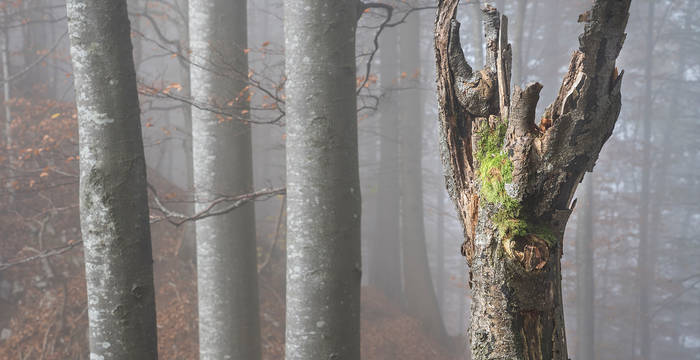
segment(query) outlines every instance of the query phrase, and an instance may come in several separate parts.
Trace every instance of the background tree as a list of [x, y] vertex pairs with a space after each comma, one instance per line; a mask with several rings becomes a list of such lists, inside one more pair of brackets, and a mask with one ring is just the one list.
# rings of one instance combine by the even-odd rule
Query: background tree
[[576, 202], [580, 212], [576, 230], [576, 296], [576, 359], [595, 359], [594, 332], [594, 308], [595, 292], [593, 272], [594, 272], [593, 251], [594, 228], [593, 224], [594, 204], [594, 183], [592, 173], [584, 182], [582, 201]]
[[592, 170], [602, 146], [611, 134], [620, 111], [620, 79], [615, 62], [624, 41], [630, 1], [597, 0], [591, 9], [579, 18], [586, 26], [556, 99], [547, 109], [539, 125], [535, 125], [535, 111], [542, 85], [533, 82], [523, 90], [516, 86], [511, 99], [510, 86], [511, 50], [507, 38], [507, 19], [490, 6], [485, 9], [487, 59], [485, 69], [476, 72], [466, 63], [459, 40], [459, 23], [454, 19], [459, 1], [441, 1], [439, 6], [435, 32], [442, 150], [448, 191], [456, 205], [465, 230], [463, 250], [470, 268], [472, 294], [471, 347], [473, 359], [502, 358], [540, 358], [567, 359], [561, 286], [561, 268], [562, 240], [575, 189], [586, 171]]
[[[219, 105], [234, 116], [227, 117], [196, 107], [192, 109], [193, 153], [197, 212], [209, 209], [213, 201], [223, 194], [245, 194], [253, 191], [251, 133], [249, 118], [247, 40], [246, 0], [228, 1], [206, 1], [190, 0], [189, 14], [192, 95], [195, 100]], [[235, 211], [196, 222], [200, 355], [200, 359], [220, 359], [224, 358], [253, 360], [260, 358], [260, 335], [258, 305], [255, 217], [253, 203], [248, 203]], [[223, 209], [227, 204], [220, 204], [211, 210]]]
[[368, 258], [369, 265], [368, 280], [370, 285], [383, 290], [393, 301], [400, 302], [402, 292], [401, 271], [401, 246], [399, 234], [399, 215], [400, 199], [399, 176], [399, 111], [397, 102], [399, 97], [398, 33], [395, 28], [386, 28], [380, 36], [380, 64], [378, 68], [379, 72], [382, 91], [378, 122], [379, 132], [379, 161], [377, 197], [377, 210], [375, 234], [374, 240], [370, 242], [370, 250]]
[[402, 78], [401, 84], [405, 84], [402, 99], [399, 103], [402, 125], [399, 132], [400, 140], [401, 231], [400, 235], [402, 240], [404, 291], [407, 310], [421, 320], [434, 336], [439, 339], [445, 339], [446, 335], [434, 289], [427, 255], [423, 214], [422, 161], [422, 128], [423, 112], [419, 85], [420, 67], [419, 34], [420, 22], [417, 14], [411, 14], [401, 28], [400, 37], [400, 47], [401, 59], [400, 66]]
[[110, 359], [157, 359], [156, 317], [155, 310], [150, 232], [146, 188], [146, 170], [140, 124], [140, 115], [126, 1], [96, 1], [72, 0], [66, 3], [74, 71], [80, 135], [80, 197], [81, 227], [85, 250], [85, 263], [88, 297], [89, 336], [91, 358]]

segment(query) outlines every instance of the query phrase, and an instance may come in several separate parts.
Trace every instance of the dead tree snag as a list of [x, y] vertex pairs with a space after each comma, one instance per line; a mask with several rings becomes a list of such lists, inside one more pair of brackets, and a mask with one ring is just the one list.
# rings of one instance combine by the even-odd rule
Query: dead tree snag
[[483, 9], [487, 52], [485, 69], [473, 70], [465, 59], [459, 39], [459, 24], [455, 19], [458, 0], [440, 0], [436, 19], [435, 42], [439, 104], [440, 146], [447, 188], [463, 223], [465, 240], [461, 248], [470, 268], [472, 295], [470, 338], [473, 359], [567, 359], [561, 292], [561, 259], [563, 232], [572, 209], [572, 197], [585, 172], [591, 171], [604, 143], [611, 135], [621, 107], [620, 89], [622, 74], [617, 71], [615, 63], [623, 44], [631, 0], [595, 0], [592, 9], [578, 19], [585, 24], [579, 48], [573, 55], [557, 97], [536, 124], [535, 113], [542, 84], [530, 83], [523, 89], [516, 86], [511, 95], [510, 84], [512, 51], [508, 39], [508, 19], [490, 5]]

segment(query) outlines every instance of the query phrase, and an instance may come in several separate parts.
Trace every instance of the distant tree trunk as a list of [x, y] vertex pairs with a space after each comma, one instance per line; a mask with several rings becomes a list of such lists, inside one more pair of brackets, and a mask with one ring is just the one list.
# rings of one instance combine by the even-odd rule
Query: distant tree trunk
[[576, 287], [576, 330], [577, 339], [576, 354], [576, 359], [595, 359], [594, 334], [594, 301], [595, 297], [593, 251], [594, 228], [593, 223], [594, 205], [593, 201], [594, 197], [593, 177], [589, 176], [584, 182], [583, 203], [578, 205], [580, 210], [576, 232], [576, 266], [577, 270]]
[[68, 0], [67, 11], [79, 122], [80, 185], [80, 212], [86, 271], [88, 303], [90, 359], [157, 359], [156, 321], [149, 216], [146, 187], [146, 169], [141, 132], [139, 105], [126, 4], [125, 0]]
[[[247, 193], [253, 190], [251, 132], [248, 117], [249, 105], [246, 92], [248, 67], [247, 56], [244, 51], [247, 47], [247, 35], [246, 0], [189, 0], [189, 19], [191, 58], [193, 65], [190, 70], [192, 95], [195, 100], [216, 105], [237, 116], [230, 119], [199, 108], [192, 108], [192, 132], [196, 210], [201, 211], [209, 206], [209, 202], [224, 194], [230, 195]], [[257, 273], [257, 256], [254, 205], [250, 203], [227, 214], [200, 220], [196, 224], [200, 359], [229, 359], [252, 360], [261, 358]]]
[[513, 45], [513, 74], [512, 78], [513, 86], [521, 86], [522, 81], [523, 57], [524, 48], [523, 44], [524, 34], [524, 26], [526, 18], [527, 8], [527, 0], [518, 0], [517, 7], [517, 15], [515, 25], [515, 41]]
[[419, 319], [436, 339], [446, 339], [446, 333], [439, 310], [428, 261], [425, 236], [423, 209], [422, 170], [422, 129], [423, 111], [419, 86], [420, 67], [419, 18], [416, 13], [406, 18], [406, 23], [401, 26], [399, 46], [401, 61], [400, 65], [403, 88], [399, 102], [399, 106], [402, 122], [400, 129], [400, 148], [401, 210], [400, 217], [403, 258], [404, 293], [407, 310]]
[[398, 36], [394, 28], [386, 28], [380, 38], [380, 55], [381, 63], [379, 67], [380, 79], [383, 93], [380, 104], [379, 132], [380, 152], [379, 180], [377, 196], [376, 238], [371, 244], [369, 274], [370, 284], [381, 290], [391, 299], [396, 302], [400, 302], [402, 290], [401, 281], [401, 246], [399, 236], [399, 164], [398, 113], [396, 84], [399, 78], [398, 63]]
[[639, 341], [641, 360], [651, 360], [651, 316], [650, 306], [651, 288], [654, 278], [649, 235], [649, 219], [651, 190], [650, 186], [651, 172], [651, 125], [653, 110], [652, 88], [654, 43], [654, 36], [655, 0], [648, 0], [648, 12], [645, 57], [645, 66], [644, 77], [645, 81], [644, 96], [644, 104], [642, 149], [642, 167], [640, 197], [639, 246], [637, 263], [638, 267], [639, 301]]
[[436, 290], [439, 308], [444, 316], [445, 308], [444, 310], [446, 296], [445, 287], [445, 279], [446, 275], [445, 268], [444, 233], [444, 228], [445, 224], [444, 219], [445, 206], [443, 190], [441, 187], [440, 189], [438, 189], [436, 210], [437, 214], [436, 228], [437, 236], [436, 234], [437, 259]]
[[[187, 205], [187, 213], [195, 213], [194, 178], [193, 143], [192, 130], [192, 106], [184, 106], [182, 112], [184, 125], [183, 134], [184, 132], [183, 148], [185, 163], [185, 189], [187, 193], [187, 201], [193, 201], [191, 205]], [[183, 225], [183, 236], [182, 243], [178, 252], [178, 257], [184, 260], [190, 261], [196, 264], [196, 224], [189, 222]], [[192, 96], [191, 87], [191, 82], [190, 65], [183, 56], [179, 56], [178, 59], [180, 63], [180, 78], [182, 81], [182, 96], [187, 98]], [[189, 32], [189, 23], [185, 23], [180, 31], [181, 52], [186, 55], [190, 49], [189, 44], [190, 33]], [[181, 0], [179, 6], [185, 13], [185, 17], [189, 20], [189, 0]]]
[[472, 44], [476, 51], [474, 55], [475, 59], [474, 67], [479, 68], [483, 67], [484, 55], [482, 37], [483, 39], [482, 22], [482, 14], [479, 2], [473, 2], [470, 6], [469, 15], [472, 19], [472, 34], [471, 38], [473, 43]]
[[[5, 125], [5, 132], [4, 137], [6, 149], [10, 149], [13, 144], [11, 129], [12, 119], [11, 106], [9, 101], [11, 97], [10, 81], [3, 81], [3, 105]], [[9, 52], [9, 43], [10, 39], [9, 34], [9, 30], [3, 30], [1, 35], [2, 35], [0, 50], [0, 55], [2, 63], [2, 69], [3, 79], [8, 79], [10, 75], [9, 72]], [[5, 11], [5, 17], [7, 16]]]
[[286, 360], [326, 360], [331, 359], [358, 360], [360, 356], [360, 282], [361, 278], [360, 235], [361, 206], [357, 146], [357, 126], [355, 81], [355, 36], [358, 2], [353, 0], [330, 1], [322, 0], [286, 0], [285, 4], [286, 92], [287, 146], [287, 219], [286, 356]]
[[448, 190], [464, 226], [465, 240], [462, 248], [470, 268], [472, 295], [470, 338], [473, 359], [567, 359], [561, 288], [561, 263], [563, 231], [571, 211], [572, 197], [585, 172], [592, 170], [602, 146], [612, 133], [621, 105], [621, 76], [614, 65], [623, 43], [631, 0], [596, 0], [592, 9], [579, 18], [586, 23], [579, 50], [575, 52], [556, 100], [547, 109], [538, 127], [535, 123], [535, 111], [542, 85], [534, 82], [523, 90], [516, 86], [511, 99], [510, 88], [511, 51], [507, 39], [507, 19], [490, 6], [485, 9], [487, 49], [486, 68], [474, 72], [464, 59], [459, 40], [459, 23], [454, 19], [459, 0], [444, 0], [439, 3], [435, 34], [440, 122], [440, 143]]

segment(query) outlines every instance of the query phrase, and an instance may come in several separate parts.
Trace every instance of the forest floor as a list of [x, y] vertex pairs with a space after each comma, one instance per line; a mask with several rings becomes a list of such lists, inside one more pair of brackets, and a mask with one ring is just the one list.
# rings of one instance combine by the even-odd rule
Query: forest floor
[[[0, 359], [42, 359], [47, 360], [70, 359], [88, 359], [86, 293], [81, 248], [76, 248], [68, 253], [50, 258], [45, 262], [39, 261], [12, 267], [0, 273], [0, 287], [4, 286], [5, 299], [0, 299]], [[159, 359], [188, 360], [197, 358], [197, 307], [195, 266], [176, 256], [182, 237], [182, 229], [163, 223], [153, 225], [155, 279], [159, 344]], [[413, 360], [455, 360], [461, 358], [426, 332], [419, 322], [390, 301], [379, 291], [365, 287], [362, 291], [362, 358], [369, 360], [388, 360], [392, 359]], [[260, 274], [261, 317], [263, 360], [283, 360], [284, 345], [284, 254], [278, 250], [270, 263]], [[25, 227], [12, 225], [12, 217], [0, 217], [4, 240], [0, 242], [0, 254], [6, 259], [22, 258], [36, 254], [35, 240]], [[52, 222], [51, 237], [61, 237], [59, 241], [45, 241], [53, 246], [77, 240], [77, 207], [72, 215], [55, 218]]]

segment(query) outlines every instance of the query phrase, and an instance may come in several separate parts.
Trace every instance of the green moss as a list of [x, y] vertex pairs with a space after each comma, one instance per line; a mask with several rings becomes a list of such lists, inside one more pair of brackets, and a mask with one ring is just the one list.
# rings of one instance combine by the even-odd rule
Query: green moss
[[548, 226], [537, 224], [528, 224], [527, 233], [532, 234], [546, 242], [550, 248], [554, 246], [557, 242], [557, 238], [553, 231]]
[[512, 181], [512, 164], [507, 155], [502, 150], [503, 142], [505, 137], [506, 125], [504, 122], [500, 122], [495, 129], [491, 129], [489, 125], [485, 122], [478, 132], [479, 136], [478, 150], [476, 155], [479, 163], [478, 175], [481, 181], [481, 194], [489, 203], [502, 204], [512, 199], [507, 194], [505, 188], [505, 184]]
[[499, 121], [494, 130], [485, 122], [478, 131], [479, 139], [476, 157], [479, 163], [478, 174], [481, 185], [481, 197], [489, 203], [497, 205], [499, 209], [492, 220], [498, 229], [499, 235], [502, 239], [507, 240], [532, 234], [545, 241], [550, 247], [556, 243], [556, 236], [547, 226], [530, 223], [521, 217], [522, 207], [519, 201], [509, 196], [506, 191], [505, 185], [513, 181], [513, 166], [508, 156], [502, 149], [506, 133], [507, 125], [506, 121]]

